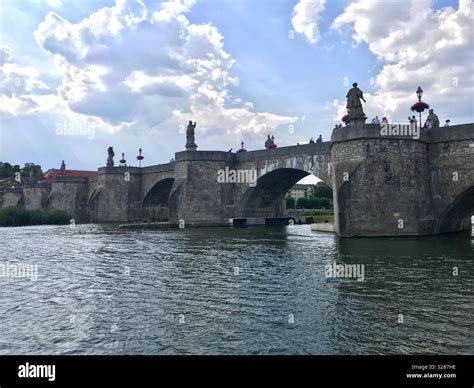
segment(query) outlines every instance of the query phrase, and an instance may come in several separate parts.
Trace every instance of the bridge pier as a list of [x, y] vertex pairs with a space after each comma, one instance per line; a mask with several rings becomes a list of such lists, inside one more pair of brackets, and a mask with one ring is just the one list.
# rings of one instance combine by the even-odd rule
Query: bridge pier
[[89, 197], [88, 204], [90, 211], [91, 222], [129, 222], [135, 219], [143, 217], [143, 210], [142, 169], [135, 167], [104, 167], [98, 169], [98, 174], [95, 186]]
[[415, 139], [408, 137], [383, 137], [380, 133], [380, 125], [358, 125], [336, 129], [333, 134], [331, 151], [334, 208], [335, 214], [335, 231], [341, 236], [420, 235], [433, 233], [435, 224], [435, 216], [432, 210], [430, 190], [429, 167], [425, 138]]
[[[421, 129], [418, 138], [406, 135], [388, 136], [382, 133], [379, 125], [365, 124], [335, 129], [332, 136], [331, 153], [333, 194], [335, 217], [335, 230], [339, 236], [346, 237], [359, 236], [389, 236], [428, 235], [442, 232], [459, 231], [471, 227], [467, 221], [474, 212], [474, 164], [474, 149], [471, 145], [474, 141], [474, 128], [473, 124], [447, 128], [435, 128], [428, 131]], [[464, 199], [458, 205], [454, 204], [462, 195]], [[450, 206], [455, 206], [452, 210], [448, 210]]]
[[233, 216], [235, 206], [233, 184], [220, 184], [217, 179], [219, 171], [235, 166], [235, 154], [217, 151], [183, 151], [175, 154], [175, 181], [171, 190], [169, 202], [170, 216], [170, 222], [174, 224], [184, 223], [184, 225], [203, 224], [228, 224], [228, 219]]

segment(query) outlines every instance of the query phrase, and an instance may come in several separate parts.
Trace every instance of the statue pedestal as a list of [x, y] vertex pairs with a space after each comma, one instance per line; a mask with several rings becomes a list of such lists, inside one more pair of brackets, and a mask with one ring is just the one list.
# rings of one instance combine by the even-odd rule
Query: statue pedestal
[[367, 119], [368, 118], [364, 115], [362, 116], [351, 116], [349, 120], [348, 119], [348, 124], [351, 125], [365, 124], [365, 122]]
[[197, 149], [197, 145], [194, 143], [190, 143], [192, 144], [186, 144], [186, 146], [185, 147], [187, 151], [196, 151]]

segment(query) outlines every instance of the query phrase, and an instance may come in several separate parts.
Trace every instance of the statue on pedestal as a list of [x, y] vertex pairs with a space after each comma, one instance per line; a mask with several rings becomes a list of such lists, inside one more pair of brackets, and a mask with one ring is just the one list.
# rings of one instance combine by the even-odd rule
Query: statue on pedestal
[[186, 150], [195, 150], [197, 149], [197, 145], [195, 143], [195, 132], [196, 122], [193, 124], [192, 120], [190, 120], [186, 131], [186, 144], [185, 146]]
[[358, 83], [353, 83], [352, 88], [348, 92], [346, 96], [347, 100], [347, 104], [346, 107], [350, 116], [348, 121], [352, 123], [364, 123], [367, 118], [363, 110], [361, 100], [365, 102], [367, 101], [364, 99], [362, 90], [358, 88]]
[[62, 160], [60, 168], [60, 175], [65, 175], [65, 171], [66, 167], [64, 160]]
[[430, 120], [432, 125], [432, 128], [438, 128], [440, 125], [439, 119], [437, 115], [435, 114], [433, 109], [429, 109], [429, 114], [427, 118], [427, 121]]
[[109, 147], [108, 150], [108, 155], [106, 167], [110, 167], [114, 166], [114, 162], [113, 160], [114, 154], [113, 147]]

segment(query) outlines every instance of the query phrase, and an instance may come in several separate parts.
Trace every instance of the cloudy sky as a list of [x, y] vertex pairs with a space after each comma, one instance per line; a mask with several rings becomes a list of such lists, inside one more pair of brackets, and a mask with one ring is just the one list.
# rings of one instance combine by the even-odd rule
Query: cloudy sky
[[193, 0], [3, 0], [0, 4], [0, 160], [22, 165], [26, 162], [40, 163], [44, 170], [58, 166], [63, 158], [70, 169], [93, 169], [105, 165], [108, 146], [114, 146], [116, 163], [123, 151], [129, 164], [135, 165], [139, 147], [143, 148], [144, 165], [168, 162], [175, 152], [184, 150], [186, 125], [189, 119], [197, 121], [196, 140], [200, 150], [238, 150], [243, 139], [248, 150], [262, 148], [267, 134], [274, 134], [278, 146], [293, 145], [319, 135], [328, 140], [334, 125], [345, 112], [345, 96], [352, 82], [357, 82], [366, 95], [365, 111], [369, 118], [386, 116], [395, 121], [405, 122], [411, 105], [416, 101], [415, 91], [419, 84], [425, 91], [423, 100], [431, 104], [443, 123], [447, 117], [454, 123], [474, 122], [474, 48], [473, 43], [474, 5], [471, 0]]

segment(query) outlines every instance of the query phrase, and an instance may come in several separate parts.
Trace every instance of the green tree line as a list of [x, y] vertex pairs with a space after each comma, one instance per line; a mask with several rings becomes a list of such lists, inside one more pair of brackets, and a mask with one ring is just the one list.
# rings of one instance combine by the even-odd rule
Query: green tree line
[[295, 198], [286, 198], [286, 205], [287, 209], [299, 208], [300, 209], [333, 209], [333, 198], [332, 189], [327, 185], [323, 182], [319, 182], [315, 187], [313, 187], [308, 198], [300, 198], [297, 200], [295, 205]]
[[34, 163], [26, 163], [22, 169], [19, 165], [12, 165], [7, 162], [0, 162], [0, 178], [5, 178], [14, 177], [15, 173], [20, 172], [24, 176], [29, 176], [31, 171], [33, 171], [33, 176], [38, 179], [42, 178], [44, 174], [43, 173], [41, 166]]

